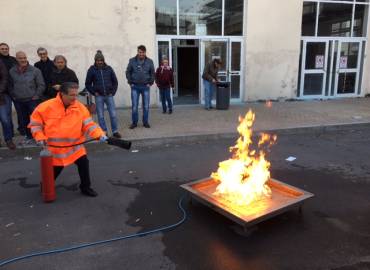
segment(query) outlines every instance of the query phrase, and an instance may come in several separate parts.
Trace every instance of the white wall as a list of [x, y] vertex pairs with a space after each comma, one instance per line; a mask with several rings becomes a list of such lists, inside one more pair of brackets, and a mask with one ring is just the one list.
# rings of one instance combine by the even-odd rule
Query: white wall
[[[67, 0], [17, 0], [3, 2], [0, 11], [0, 41], [10, 44], [12, 56], [18, 49], [26, 52], [31, 63], [38, 61], [36, 51], [39, 46], [47, 48], [51, 57], [57, 54], [64, 54], [68, 60], [68, 66], [76, 72], [83, 89], [87, 69], [92, 64], [96, 50], [101, 48], [107, 63], [113, 67], [119, 80], [119, 87], [116, 99], [117, 106], [130, 105], [130, 90], [126, 82], [124, 74], [129, 58], [135, 55], [137, 45], [144, 44], [147, 48], [147, 56], [155, 58], [155, 0]], [[156, 97], [153, 86], [151, 101], [155, 104]]]
[[284, 99], [296, 97], [300, 48], [302, 9], [302, 0], [285, 0], [281, 1], [271, 0], [247, 0], [246, 45], [246, 72], [244, 100], [251, 101], [261, 99], [275, 99], [282, 98]]
[[[369, 45], [370, 45], [368, 42], [365, 50], [364, 60], [363, 73], [362, 90], [361, 95], [364, 96], [367, 94], [370, 94], [370, 73], [369, 75], [370, 69], [370, 61], [369, 56], [368, 58], [370, 48]], [[367, 37], [370, 37], [370, 32], [369, 21], [367, 21]]]

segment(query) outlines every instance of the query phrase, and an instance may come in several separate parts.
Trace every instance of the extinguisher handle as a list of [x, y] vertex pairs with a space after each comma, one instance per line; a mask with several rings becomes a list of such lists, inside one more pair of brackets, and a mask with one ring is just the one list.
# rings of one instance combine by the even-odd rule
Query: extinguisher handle
[[41, 141], [37, 141], [37, 145], [41, 147], [44, 147], [45, 149], [46, 145], [46, 141], [44, 140], [39, 140]]

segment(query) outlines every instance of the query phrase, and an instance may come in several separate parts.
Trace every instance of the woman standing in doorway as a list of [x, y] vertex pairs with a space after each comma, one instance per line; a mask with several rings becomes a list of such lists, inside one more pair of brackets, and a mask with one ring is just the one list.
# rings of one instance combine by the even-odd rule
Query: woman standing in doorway
[[163, 112], [165, 114], [167, 111], [167, 105], [168, 107], [168, 114], [172, 114], [173, 110], [173, 106], [171, 98], [171, 90], [174, 86], [174, 81], [173, 72], [170, 66], [167, 58], [163, 58], [160, 66], [157, 68], [156, 73], [155, 80], [158, 87], [160, 91], [160, 94]]

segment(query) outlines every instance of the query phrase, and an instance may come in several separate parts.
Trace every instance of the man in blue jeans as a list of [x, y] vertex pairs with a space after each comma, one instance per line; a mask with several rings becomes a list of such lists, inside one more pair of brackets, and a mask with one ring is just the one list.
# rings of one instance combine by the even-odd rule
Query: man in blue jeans
[[138, 51], [136, 56], [130, 59], [126, 71], [126, 76], [128, 83], [131, 87], [132, 114], [132, 124], [130, 125], [130, 129], [133, 129], [137, 127], [138, 119], [138, 106], [140, 94], [142, 96], [143, 118], [143, 126], [146, 128], [150, 128], [149, 121], [148, 122], [149, 116], [150, 90], [150, 86], [153, 85], [155, 77], [155, 71], [153, 62], [150, 58], [146, 57], [146, 48], [143, 44], [137, 47]]
[[217, 58], [213, 60], [209, 63], [208, 63], [204, 69], [202, 76], [204, 86], [205, 94], [204, 92], [205, 102], [205, 109], [210, 111], [213, 107], [212, 106], [212, 101], [213, 93], [215, 86], [218, 81], [218, 72], [221, 65], [221, 60]]
[[1, 59], [0, 62], [0, 120], [3, 130], [4, 141], [9, 149], [14, 150], [16, 147], [12, 140], [13, 136], [13, 128], [11, 119], [12, 115], [11, 100], [7, 92], [8, 76], [8, 71], [6, 66]]
[[30, 121], [30, 116], [34, 110], [40, 102], [45, 90], [45, 85], [43, 77], [41, 71], [37, 68], [29, 65], [26, 54], [21, 51], [16, 53], [17, 66], [10, 69], [9, 74], [12, 80], [12, 83], [9, 89], [10, 94], [19, 107], [21, 111], [22, 119], [22, 127], [26, 132], [26, 137], [23, 144], [34, 144], [33, 138], [29, 128], [27, 128]]
[[103, 131], [107, 134], [107, 128], [104, 117], [104, 103], [106, 106], [109, 114], [111, 125], [112, 132], [113, 136], [117, 138], [121, 138], [121, 135], [118, 131], [117, 116], [115, 107], [114, 98], [113, 98], [116, 93], [118, 86], [118, 81], [115, 73], [111, 66], [106, 64], [104, 56], [100, 50], [98, 50], [94, 58], [95, 62], [89, 69], [86, 77], [85, 86], [90, 93], [95, 96], [98, 119], [99, 124]]

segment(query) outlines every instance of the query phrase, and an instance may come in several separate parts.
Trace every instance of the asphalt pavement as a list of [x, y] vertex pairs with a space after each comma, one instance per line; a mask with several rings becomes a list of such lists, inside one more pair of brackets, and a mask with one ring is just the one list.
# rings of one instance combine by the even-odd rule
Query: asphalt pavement
[[[351, 270], [370, 269], [370, 166], [369, 162], [370, 142], [370, 127], [358, 129], [355, 125], [353, 129], [293, 134], [279, 134], [278, 141], [268, 156], [272, 166], [272, 177], [313, 193], [315, 197], [305, 203], [302, 213], [293, 210], [262, 223], [248, 236], [242, 236], [235, 232], [233, 222], [199, 203], [190, 204], [187, 197], [183, 203], [188, 216], [184, 224], [171, 231], [55, 255], [33, 258], [11, 264], [0, 269], [90, 269], [249, 269], [253, 270], [278, 269], [320, 269]], [[134, 144], [131, 152], [112, 148], [100, 148], [89, 152], [93, 186], [100, 195], [96, 198], [83, 197], [78, 190], [78, 175], [75, 166], [67, 168], [57, 181], [57, 199], [54, 203], [46, 204], [41, 201], [39, 185], [40, 174], [37, 153], [25, 150], [22, 155], [4, 156], [0, 159], [1, 174], [0, 187], [0, 260], [22, 255], [32, 252], [57, 248], [140, 232], [177, 222], [182, 216], [177, 206], [179, 199], [185, 194], [178, 185], [209, 176], [217, 167], [217, 163], [231, 156], [227, 148], [234, 143], [234, 138], [227, 138], [155, 145]], [[285, 160], [291, 156], [297, 159], [291, 162]]]

